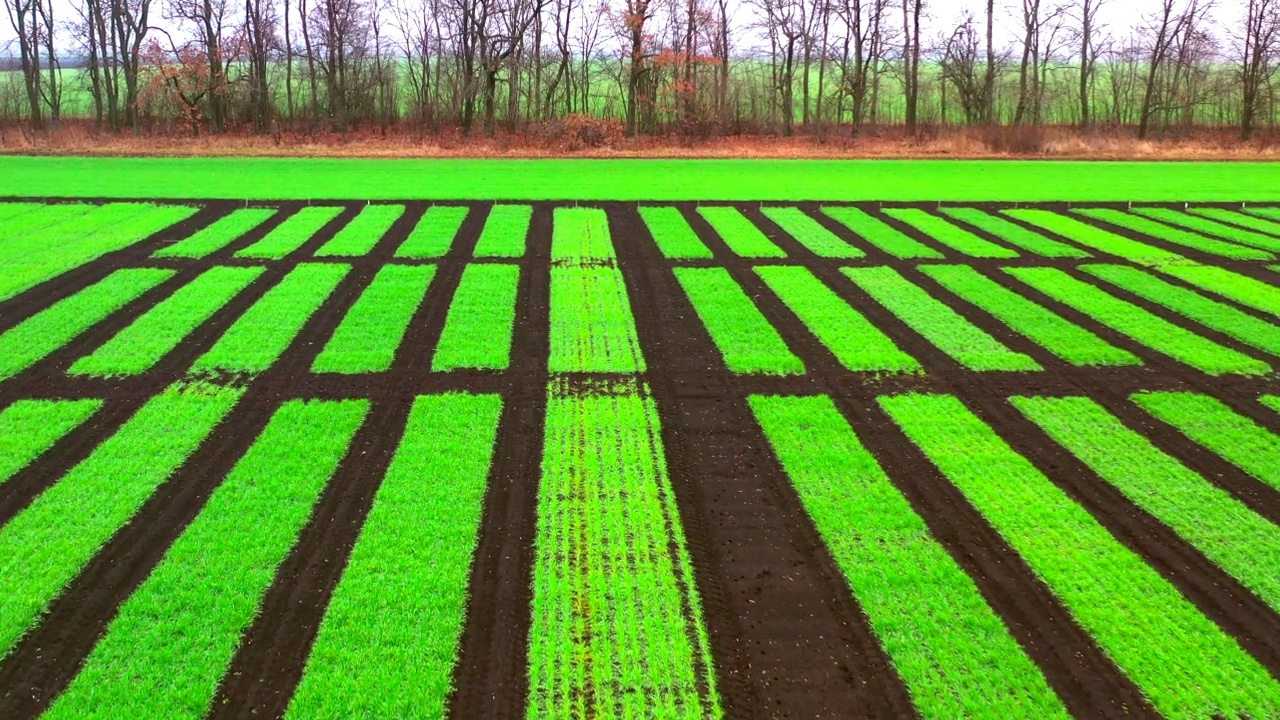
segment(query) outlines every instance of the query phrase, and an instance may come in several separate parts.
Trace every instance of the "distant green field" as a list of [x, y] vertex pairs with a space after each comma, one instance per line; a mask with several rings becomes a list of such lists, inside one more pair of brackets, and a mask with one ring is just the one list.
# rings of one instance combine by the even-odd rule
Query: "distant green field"
[[278, 200], [337, 199], [598, 200], [963, 201], [1127, 201], [1252, 202], [1280, 200], [1280, 163], [1167, 162], [808, 160], [662, 160], [606, 159], [500, 160], [437, 159], [419, 160], [258, 158], [72, 158], [15, 156], [0, 158], [0, 197], [95, 197], [173, 199], [203, 198]]

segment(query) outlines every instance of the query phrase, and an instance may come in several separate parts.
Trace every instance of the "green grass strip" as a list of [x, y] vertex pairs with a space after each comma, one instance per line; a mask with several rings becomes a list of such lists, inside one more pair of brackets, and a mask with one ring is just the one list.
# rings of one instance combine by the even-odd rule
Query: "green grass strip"
[[1280, 289], [1264, 282], [1219, 267], [1196, 264], [1177, 264], [1157, 267], [1160, 271], [1193, 285], [1231, 300], [1275, 316], [1280, 317]]
[[519, 266], [504, 264], [472, 264], [466, 268], [450, 305], [440, 340], [432, 360], [432, 371], [444, 372], [462, 368], [472, 369], [503, 370], [509, 366], [520, 272]]
[[1280, 490], [1280, 438], [1251, 419], [1237, 413], [1220, 400], [1207, 395], [1188, 392], [1145, 392], [1130, 396], [1133, 401], [1158, 419], [1174, 427], [1193, 441], [1217, 454], [1259, 480]]
[[921, 243], [860, 209], [852, 207], [835, 206], [822, 208], [823, 213], [845, 226], [860, 237], [884, 252], [901, 259], [943, 259], [943, 254]]
[[405, 212], [406, 208], [402, 205], [368, 205], [331, 239], [316, 251], [316, 257], [338, 256], [351, 257], [364, 256], [370, 253], [392, 226]]
[[1065, 718], [1070, 716], [1048, 685], [1039, 668], [1030, 660], [971, 580], [941, 545], [827, 397], [755, 396], [750, 397], [751, 408], [813, 521], [924, 718]]
[[919, 270], [953, 293], [984, 310], [1009, 327], [1065, 361], [1078, 366], [1110, 366], [1141, 365], [1141, 359], [1106, 342], [1090, 331], [1068, 321], [989, 278], [970, 266], [954, 265], [921, 265]]
[[729, 273], [724, 268], [675, 268], [674, 273], [715, 344], [730, 371], [738, 374], [759, 373], [778, 375], [801, 374], [805, 372], [804, 364], [789, 349], [781, 337]]
[[235, 253], [235, 257], [250, 258], [280, 259], [299, 249], [326, 225], [339, 216], [345, 209], [340, 206], [313, 206], [303, 208], [287, 218], [271, 230], [261, 239]]
[[969, 369], [980, 371], [1031, 371], [1043, 369], [1031, 357], [1011, 350], [984, 331], [966, 320], [950, 308], [904, 278], [890, 267], [870, 267], [866, 268], [845, 268], [841, 271], [864, 291], [909, 326], [945, 353]]
[[988, 241], [942, 218], [917, 208], [890, 208], [883, 211], [886, 215], [906, 224], [929, 236], [938, 242], [971, 257], [984, 258], [1008, 258], [1019, 257], [1019, 252]]
[[276, 213], [276, 209], [260, 208], [247, 208], [234, 211], [221, 217], [188, 237], [156, 251], [152, 256], [159, 258], [202, 258], [225, 247], [269, 219]]
[[122, 526], [131, 519], [148, 497], [182, 465], [242, 396], [241, 390], [199, 384], [171, 387], [149, 401], [110, 438], [0, 529], [0, 658], [7, 654], [22, 635], [34, 625], [46, 607]]
[[786, 257], [786, 253], [769, 239], [764, 233], [735, 207], [725, 206], [703, 206], [698, 208], [698, 212], [711, 226], [733, 253], [739, 256], [753, 258]]
[[[1180, 227], [1261, 249], [1280, 252], [1280, 238], [1227, 224], [1201, 215], [1178, 211], [1168, 208], [1136, 207], [1131, 212], [1176, 225]], [[1227, 211], [1229, 215], [1235, 215]]]
[[1006, 215], [1101, 252], [1136, 261], [1171, 261], [1185, 259], [1175, 253], [1124, 237], [1073, 218], [1047, 210], [1033, 209], [1013, 209], [1001, 211]]
[[692, 228], [679, 209], [674, 207], [642, 206], [638, 211], [663, 256], [669, 259], [710, 259], [714, 255]]
[[49, 449], [57, 441], [84, 422], [101, 407], [103, 401], [94, 399], [76, 400], [41, 400], [26, 399], [16, 401], [0, 412], [0, 484], [7, 480]]
[[627, 291], [621, 273], [613, 266], [558, 266], [551, 268], [550, 289], [550, 353], [548, 368], [550, 372], [591, 372], [636, 373], [644, 371], [645, 366]]
[[[39, 205], [27, 212], [9, 219], [0, 229], [0, 260], [6, 261], [12, 258], [11, 248], [16, 243], [20, 243], [36, 234], [43, 236], [58, 235], [57, 240], [68, 240], [72, 234], [83, 234], [86, 229], [98, 228], [102, 226], [101, 214], [108, 206], [77, 203], [73, 204], [56, 203]], [[74, 228], [68, 232], [61, 230], [64, 225]]]
[[1006, 268], [1006, 272], [1033, 288], [1156, 351], [1211, 375], [1230, 373], [1249, 374], [1264, 374], [1270, 370], [1268, 364], [1221, 345], [1171, 323], [1133, 304], [1115, 297], [1097, 287], [1077, 279], [1059, 269], [1045, 267], [1029, 268]]
[[551, 262], [588, 262], [614, 260], [616, 256], [611, 238], [608, 220], [605, 211], [597, 208], [573, 207], [555, 208], [553, 215], [553, 236], [551, 250]]
[[76, 677], [42, 717], [47, 718], [202, 718], [209, 712], [216, 691], [266, 591], [311, 514], [311, 510], [345, 453], [369, 406], [366, 400], [324, 401], [291, 400], [283, 405], [150, 575], [124, 603]]
[[478, 541], [484, 500], [502, 402], [499, 395], [449, 394], [417, 397], [402, 438], [323, 619], [302, 678], [286, 715], [291, 718], [445, 718], [465, 615], [470, 571]]
[[1119, 210], [1106, 208], [1089, 208], [1072, 211], [1077, 214], [1099, 220], [1162, 240], [1213, 255], [1236, 259], [1249, 259], [1268, 260], [1276, 258], [1272, 254], [1258, 249], [1211, 238], [1157, 222], [1151, 219]]
[[0, 205], [0, 222], [7, 223], [34, 211], [47, 206], [39, 203], [17, 202], [2, 202]]
[[912, 357], [898, 348], [893, 341], [841, 298], [806, 268], [795, 266], [762, 266], [755, 269], [764, 281], [800, 319], [803, 324], [833, 353], [844, 367], [852, 371], [916, 372], [921, 370], [919, 363]]
[[526, 251], [526, 241], [530, 228], [533, 210], [531, 206], [523, 205], [504, 205], [496, 204], [491, 207], [481, 234], [474, 251], [474, 257], [496, 257], [511, 258], [522, 257]]
[[[1220, 224], [1227, 224], [1242, 227], [1256, 232], [1271, 235], [1267, 242], [1280, 243], [1280, 222], [1263, 219], [1247, 213], [1228, 209], [1211, 207], [1192, 207], [1187, 209], [1188, 213], [1213, 220]], [[1267, 249], [1272, 249], [1271, 247], [1258, 245]], [[1275, 249], [1280, 250], [1280, 244]]]
[[1272, 220], [1280, 223], [1280, 208], [1274, 207], [1247, 207], [1243, 209], [1245, 213], [1266, 219]]
[[796, 207], [767, 206], [761, 209], [762, 213], [780, 227], [801, 245], [819, 257], [832, 258], [858, 258], [865, 257], [865, 252], [842, 239], [830, 231], [815, 219]]
[[999, 216], [991, 214], [977, 208], [953, 207], [940, 207], [939, 211], [948, 216], [973, 226], [1031, 253], [1047, 257], [1060, 258], [1081, 258], [1091, 256], [1088, 252], [1070, 245], [1049, 238]]
[[350, 270], [348, 265], [335, 263], [317, 264], [303, 263], [292, 270], [274, 287], [266, 293], [231, 326], [209, 351], [195, 361], [192, 373], [217, 372], [257, 373], [268, 369], [287, 348], [302, 327]]
[[1130, 266], [1114, 265], [1088, 265], [1080, 267], [1084, 271], [1210, 328], [1230, 336], [1242, 342], [1280, 357], [1280, 327], [1255, 317], [1226, 304], [1213, 300], [1193, 291], [1167, 282], [1151, 274]]
[[438, 258], [447, 254], [469, 212], [468, 207], [452, 206], [430, 206], [424, 213], [407, 238], [394, 253], [396, 258], [425, 259]]
[[0, 380], [10, 378], [66, 344], [103, 319], [174, 275], [176, 271], [150, 268], [134, 268], [120, 270], [37, 313], [0, 335]]
[[69, 373], [99, 376], [115, 376], [136, 375], [147, 371], [181, 343], [187, 336], [264, 272], [264, 267], [215, 267], [206, 271], [159, 303], [90, 354], [77, 360], [69, 369]]
[[1195, 608], [1177, 589], [1107, 531], [1096, 519], [1018, 453], [953, 396], [902, 395], [880, 398], [880, 404], [911, 439], [1008, 542], [1086, 630], [1164, 716], [1175, 719], [1217, 717], [1273, 717], [1280, 713], [1280, 685], [1237, 642]]
[[114, 203], [103, 206], [46, 230], [31, 232], [0, 244], [0, 300], [7, 299], [104, 255], [134, 245], [169, 226], [193, 215], [196, 209], [186, 206], [162, 206], [133, 203]]
[[354, 374], [385, 371], [391, 367], [400, 344], [414, 315], [425, 296], [436, 271], [435, 265], [386, 265], [380, 270], [350, 309], [312, 365], [312, 372]]
[[529, 696], [526, 716], [531, 719], [570, 717], [723, 717], [698, 591], [664, 455], [656, 406], [644, 386], [627, 383], [584, 395], [549, 391], [536, 533], [528, 659]]
[[1133, 502], [1179, 534], [1274, 609], [1280, 610], [1280, 577], [1274, 572], [1280, 565], [1280, 528], [1253, 511], [1225, 490], [1215, 485], [1151, 444], [1145, 437], [1129, 428], [1097, 402], [1087, 397], [1038, 398], [1016, 397], [1009, 400], [1021, 412]]

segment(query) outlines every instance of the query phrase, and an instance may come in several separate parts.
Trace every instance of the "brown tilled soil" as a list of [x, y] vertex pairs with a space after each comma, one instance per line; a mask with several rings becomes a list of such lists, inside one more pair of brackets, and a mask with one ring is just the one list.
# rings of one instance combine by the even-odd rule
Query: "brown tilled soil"
[[[1218, 396], [1264, 425], [1280, 432], [1280, 418], [1257, 403], [1259, 394], [1280, 390], [1274, 378], [1209, 377], [1165, 358], [1025, 287], [1019, 291], [1144, 359], [1143, 367], [1104, 370], [1072, 368], [936, 285], [915, 267], [857, 240], [869, 257], [840, 263], [813, 257], [752, 207], [743, 208], [790, 256], [784, 261], [749, 261], [733, 256], [690, 205], [680, 206], [717, 258], [683, 264], [725, 265], [809, 369], [797, 378], [737, 377], [728, 372], [696, 315], [631, 204], [605, 204], [649, 370], [645, 377], [661, 415], [662, 436], [710, 633], [719, 689], [730, 717], [901, 717], [915, 715], [911, 699], [748, 409], [750, 393], [830, 394], [937, 539], [966, 572], [1077, 717], [1154, 717], [1157, 713], [1003, 539], [878, 408], [877, 395], [914, 390], [955, 393], [1276, 675], [1280, 675], [1280, 616], [1155, 518], [1140, 510], [1013, 410], [1004, 399], [1015, 394], [1087, 394], [1160, 446], [1267, 517], [1280, 522], [1280, 494], [1139, 412], [1126, 399], [1136, 390], [1185, 388]], [[373, 409], [267, 594], [219, 689], [212, 714], [227, 718], [281, 716], [303, 672], [308, 651], [417, 394], [453, 390], [500, 392], [505, 398], [451, 707], [457, 718], [516, 718], [524, 712], [532, 550], [548, 375], [549, 271], [552, 203], [536, 203], [528, 253], [522, 259], [512, 366], [507, 372], [431, 373], [429, 364], [449, 303], [480, 232], [487, 206], [477, 204], [429, 289], [389, 372], [359, 377], [313, 376], [309, 366], [349, 307], [414, 225], [427, 203], [414, 203], [370, 256], [362, 257], [274, 368], [253, 380], [235, 412], [66, 589], [40, 625], [0, 662], [0, 718], [35, 718], [70, 681], [122, 603], [148, 575], [285, 397], [369, 397]], [[188, 222], [0, 304], [0, 332], [117, 268], [142, 265], [174, 267], [178, 274], [0, 388], [0, 407], [24, 397], [100, 397], [108, 401], [101, 412], [0, 488], [0, 524], [6, 523], [127, 419], [146, 399], [175, 381], [259, 297], [300, 261], [336, 262], [311, 255], [359, 210], [354, 202], [339, 220], [265, 273], [146, 375], [112, 380], [67, 377], [66, 368], [197, 274], [216, 264], [249, 264], [231, 255], [269, 230], [265, 225], [204, 260], [151, 260], [152, 252], [231, 209], [216, 203]], [[760, 280], [752, 265], [780, 262], [807, 266], [928, 368], [924, 377], [881, 377], [847, 372]], [[891, 265], [1010, 347], [1034, 357], [1046, 370], [1034, 373], [975, 373], [958, 365], [840, 276], [838, 265]], [[968, 260], [868, 206], [863, 207], [923, 242], [1011, 284], [996, 268], [1016, 264], [1054, 264], [1070, 271], [1077, 261]], [[1128, 300], [1239, 351], [1261, 357], [1257, 351], [1119, 291]], [[1268, 270], [1171, 247], [1183, 254], [1273, 282]], [[835, 233], [853, 239], [843, 227], [822, 218]]]

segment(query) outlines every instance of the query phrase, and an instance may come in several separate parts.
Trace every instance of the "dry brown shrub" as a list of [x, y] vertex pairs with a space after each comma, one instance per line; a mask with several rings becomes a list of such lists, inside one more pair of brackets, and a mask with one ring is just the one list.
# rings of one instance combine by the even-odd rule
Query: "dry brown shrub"
[[568, 153], [576, 153], [586, 149], [599, 149], [613, 146], [624, 137], [624, 127], [622, 121], [597, 118], [586, 115], [576, 114], [567, 116], [563, 119], [547, 122], [539, 128], [538, 136], [545, 148]]

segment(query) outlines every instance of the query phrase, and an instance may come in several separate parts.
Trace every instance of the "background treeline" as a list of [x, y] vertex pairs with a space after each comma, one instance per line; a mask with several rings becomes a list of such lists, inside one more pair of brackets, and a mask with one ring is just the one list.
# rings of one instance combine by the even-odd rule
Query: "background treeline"
[[[1211, 0], [1161, 0], [1132, 27], [1111, 27], [1100, 22], [1102, 4], [1121, 0], [1022, 0], [1013, 8], [983, 0], [952, 22], [923, 23], [925, 0], [749, 0], [741, 8], [729, 0], [70, 0], [3, 0], [14, 37], [0, 71], [0, 119], [47, 131], [67, 117], [90, 118], [102, 131], [252, 132], [323, 132], [395, 127], [430, 132], [459, 127], [465, 133], [526, 132], [550, 126], [571, 128], [585, 137], [611, 134], [856, 133], [899, 124], [910, 134], [932, 125], [1125, 127], [1144, 137], [1207, 126], [1236, 128], [1243, 139], [1277, 124], [1276, 69], [1280, 56], [1280, 0], [1251, 0], [1212, 12]], [[1016, 24], [1016, 39], [997, 43], [996, 25]]]

